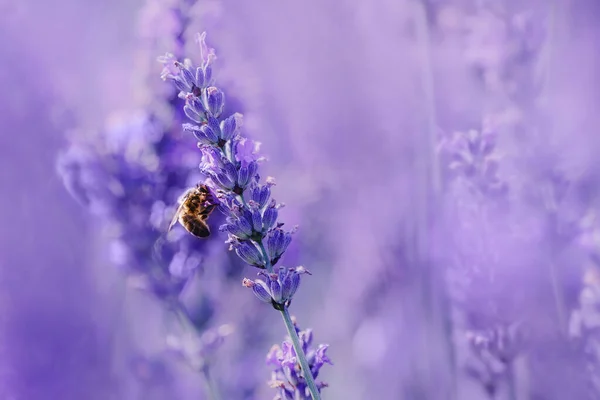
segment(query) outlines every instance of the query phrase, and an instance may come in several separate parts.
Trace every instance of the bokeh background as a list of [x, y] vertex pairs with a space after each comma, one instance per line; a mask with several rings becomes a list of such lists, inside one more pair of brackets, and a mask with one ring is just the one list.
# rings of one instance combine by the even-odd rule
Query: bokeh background
[[[324, 366], [320, 378], [329, 383], [323, 399], [512, 399], [595, 399], [600, 397], [600, 367], [598, 241], [595, 216], [598, 211], [597, 129], [600, 75], [597, 1], [374, 0], [370, 1], [109, 0], [98, 2], [75, 0], [0, 0], [0, 44], [0, 189], [0, 400], [208, 399], [201, 377], [167, 348], [165, 338], [177, 330], [173, 313], [152, 294], [134, 287], [115, 261], [114, 231], [71, 195], [57, 161], [73, 143], [87, 143], [100, 158], [153, 144], [146, 127], [138, 121], [155, 112], [175, 139], [172, 151], [179, 168], [196, 168], [194, 140], [177, 132], [181, 118], [155, 57], [168, 52], [198, 60], [194, 34], [206, 30], [218, 57], [215, 66], [217, 83], [226, 93], [229, 111], [244, 112], [246, 134], [259, 141], [269, 161], [262, 165], [262, 176], [276, 176], [275, 198], [286, 203], [280, 217], [289, 225], [301, 226], [282, 263], [306, 266], [314, 274], [304, 280], [291, 308], [301, 327], [312, 327], [317, 343], [328, 343], [333, 366]], [[241, 286], [242, 277], [256, 274], [231, 256], [215, 222], [213, 238], [200, 248], [199, 269], [181, 294], [203, 331], [227, 322], [236, 328], [214, 355], [212, 370], [224, 399], [268, 399], [276, 394], [266, 383], [271, 374], [264, 357], [272, 344], [282, 342], [286, 332], [276, 313]], [[489, 167], [473, 146], [461, 148], [461, 140], [491, 134], [496, 160]], [[457, 147], [468, 152], [470, 160], [455, 156]], [[140, 210], [144, 221], [150, 220], [152, 207]], [[107, 181], [89, 181], [102, 192]], [[174, 203], [177, 186], [165, 201]]]

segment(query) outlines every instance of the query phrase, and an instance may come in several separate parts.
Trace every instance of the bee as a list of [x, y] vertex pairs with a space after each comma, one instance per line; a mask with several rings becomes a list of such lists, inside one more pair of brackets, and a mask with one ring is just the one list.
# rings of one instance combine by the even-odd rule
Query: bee
[[216, 207], [216, 203], [208, 187], [204, 184], [200, 184], [195, 187], [188, 190], [182, 197], [178, 208], [169, 226], [168, 231], [170, 231], [174, 224], [178, 221], [188, 232], [197, 237], [202, 238], [207, 238], [210, 234], [210, 229], [206, 222], [209, 216]]

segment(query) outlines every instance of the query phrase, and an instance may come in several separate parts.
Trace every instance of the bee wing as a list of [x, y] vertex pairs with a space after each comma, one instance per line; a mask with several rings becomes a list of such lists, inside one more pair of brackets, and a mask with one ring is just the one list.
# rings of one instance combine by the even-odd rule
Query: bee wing
[[189, 197], [190, 191], [188, 191], [180, 198], [178, 207], [175, 213], [174, 214], [167, 230], [167, 232], [169, 232], [178, 220], [179, 216], [187, 198]]
[[183, 206], [183, 203], [179, 205], [171, 221], [167, 230], [167, 232], [169, 232], [175, 224], [177, 221], [180, 214], [181, 210]]

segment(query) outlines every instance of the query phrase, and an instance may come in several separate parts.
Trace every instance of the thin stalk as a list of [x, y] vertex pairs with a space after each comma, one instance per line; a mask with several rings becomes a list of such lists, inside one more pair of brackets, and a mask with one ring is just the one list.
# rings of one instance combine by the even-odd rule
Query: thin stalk
[[320, 394], [314, 380], [307, 360], [294, 325], [292, 321], [287, 307], [284, 307], [281, 311], [282, 316], [293, 345], [305, 379], [311, 394], [312, 400], [320, 400]]
[[262, 244], [262, 240], [261, 240], [258, 242], [260, 250], [265, 261], [265, 266], [266, 268], [269, 273], [273, 273], [273, 267], [270, 262], [267, 251], [266, 250], [263, 243]]
[[507, 371], [506, 379], [507, 383], [508, 395], [509, 400], [516, 400], [518, 399], [516, 386], [514, 366], [514, 361], [512, 361], [507, 364]]
[[564, 295], [560, 285], [560, 281], [558, 275], [558, 271], [557, 266], [554, 260], [549, 260], [549, 270], [551, 285], [552, 285], [553, 297], [559, 325], [559, 331], [564, 335], [568, 327], [567, 324]]
[[[313, 400], [320, 400], [320, 395], [315, 382], [299, 338], [294, 325], [292, 321], [287, 306], [280, 310], [287, 330], [290, 337], [299, 362], [301, 366], [303, 376], [306, 381]], [[274, 271], [262, 240], [257, 241], [265, 262], [265, 267], [270, 274]]]
[[201, 368], [201, 372], [203, 376], [205, 385], [207, 390], [208, 394], [210, 400], [220, 400], [220, 397], [216, 382], [212, 376], [209, 366], [207, 364]]
[[[419, 59], [421, 74], [421, 89], [424, 97], [425, 119], [426, 128], [424, 137], [418, 146], [423, 152], [418, 168], [423, 177], [423, 184], [421, 204], [421, 214], [418, 223], [421, 230], [419, 234], [420, 260], [436, 245], [429, 238], [429, 231], [433, 217], [433, 210], [438, 206], [441, 189], [439, 162], [434, 150], [437, 144], [437, 113], [435, 101], [435, 89], [431, 56], [431, 41], [426, 6], [424, 0], [416, 0], [415, 5], [415, 12], [418, 46], [420, 50]], [[430, 261], [426, 260], [428, 273], [422, 277], [425, 281], [423, 287], [428, 289], [424, 294], [428, 299], [432, 322], [440, 325], [444, 332], [442, 340], [448, 360], [448, 368], [450, 391], [449, 398], [456, 398], [456, 356], [452, 341], [453, 331], [452, 322], [448, 316], [449, 308], [444, 280], [436, 276]], [[428, 356], [429, 367], [432, 367], [432, 359]]]
[[[553, 80], [553, 70], [552, 65], [554, 60], [554, 56], [556, 43], [557, 17], [557, 8], [558, 6], [556, 1], [552, 1], [549, 19], [548, 30], [548, 34], [544, 56], [543, 83], [542, 96], [546, 99], [545, 107], [550, 106], [549, 98], [552, 94]], [[559, 327], [559, 331], [564, 335], [567, 329], [566, 304], [563, 291], [560, 282], [558, 268], [553, 259], [548, 263], [549, 271], [549, 277], [551, 285]], [[554, 128], [551, 122], [548, 129], [552, 130]], [[548, 136], [552, 137], [552, 133], [548, 131]], [[548, 117], [551, 115], [548, 112]]]

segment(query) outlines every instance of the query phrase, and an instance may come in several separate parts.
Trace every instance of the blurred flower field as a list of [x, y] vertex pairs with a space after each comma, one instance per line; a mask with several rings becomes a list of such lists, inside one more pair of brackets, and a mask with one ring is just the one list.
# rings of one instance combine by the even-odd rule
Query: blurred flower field
[[597, 51], [599, 6], [595, 1], [433, 0], [315, 1], [293, 2], [222, 0], [28, 1], [0, 3], [0, 47], [6, 61], [0, 72], [1, 95], [0, 178], [3, 228], [0, 235], [0, 400], [249, 400], [253, 399], [526, 400], [600, 400], [600, 175], [596, 167], [600, 57]]

